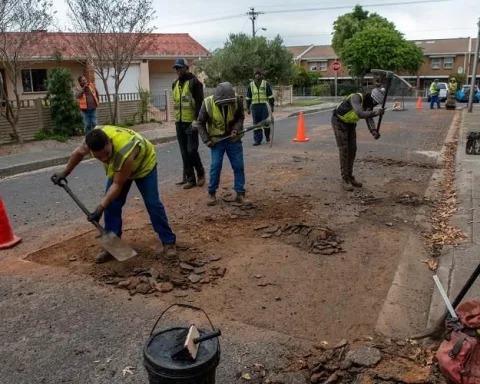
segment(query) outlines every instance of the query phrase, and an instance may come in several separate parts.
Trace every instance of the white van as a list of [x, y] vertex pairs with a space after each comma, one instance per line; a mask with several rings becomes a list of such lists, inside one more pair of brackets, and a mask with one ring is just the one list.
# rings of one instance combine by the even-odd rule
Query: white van
[[[448, 84], [444, 82], [438, 82], [437, 88], [439, 89], [439, 98], [441, 102], [445, 102], [447, 98], [448, 94]], [[427, 89], [427, 99], [429, 103], [431, 101], [431, 97], [429, 89], [430, 89], [430, 84]]]

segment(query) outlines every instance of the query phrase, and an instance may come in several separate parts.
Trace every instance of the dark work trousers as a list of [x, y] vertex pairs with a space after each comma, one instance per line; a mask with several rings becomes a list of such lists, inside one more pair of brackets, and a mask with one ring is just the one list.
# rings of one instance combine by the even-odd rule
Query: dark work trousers
[[198, 150], [199, 146], [199, 136], [198, 131], [192, 131], [192, 123], [176, 122], [176, 134], [180, 149], [183, 162], [183, 166], [187, 182], [196, 183], [195, 171], [196, 169], [197, 177], [204, 177], [205, 173]]
[[[261, 103], [259, 104], [252, 104], [251, 107], [253, 122], [254, 125], [261, 122], [269, 117], [267, 103]], [[266, 127], [260, 128], [254, 130], [253, 135], [254, 133], [254, 142], [260, 144], [263, 138], [263, 132], [265, 133], [265, 137], [267, 142], [271, 141], [270, 140], [270, 127]]]
[[344, 180], [352, 176], [353, 168], [357, 150], [356, 137], [356, 124], [346, 123], [342, 121], [334, 114], [333, 115], [331, 121], [337, 144], [339, 150], [341, 175]]

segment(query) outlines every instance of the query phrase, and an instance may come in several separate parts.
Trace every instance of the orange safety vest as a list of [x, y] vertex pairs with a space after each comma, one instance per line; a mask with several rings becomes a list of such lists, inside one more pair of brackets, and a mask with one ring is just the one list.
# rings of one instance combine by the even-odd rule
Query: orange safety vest
[[[79, 99], [78, 99], [81, 111], [82, 110], [86, 110], [87, 108], [87, 97], [85, 93], [83, 93], [82, 97]], [[98, 100], [96, 95], [95, 88], [90, 84], [88, 84], [88, 87], [93, 96], [95, 103], [96, 106], [98, 106]]]

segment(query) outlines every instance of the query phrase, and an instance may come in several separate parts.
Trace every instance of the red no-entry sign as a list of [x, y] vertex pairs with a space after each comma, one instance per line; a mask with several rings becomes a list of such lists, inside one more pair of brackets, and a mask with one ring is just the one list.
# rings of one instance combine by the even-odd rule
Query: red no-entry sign
[[341, 65], [339, 61], [334, 61], [332, 64], [332, 69], [335, 71], [339, 71], [341, 69]]

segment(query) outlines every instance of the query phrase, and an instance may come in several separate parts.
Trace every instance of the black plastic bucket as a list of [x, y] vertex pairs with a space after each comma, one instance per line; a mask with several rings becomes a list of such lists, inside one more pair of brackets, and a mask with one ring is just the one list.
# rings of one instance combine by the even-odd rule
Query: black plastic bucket
[[[159, 321], [166, 312], [174, 306], [179, 306], [204, 312], [214, 331], [215, 329], [208, 316], [202, 309], [192, 306], [184, 304], [174, 304], [165, 310], [160, 316], [154, 326], [150, 335], [143, 348], [144, 364], [148, 374], [150, 384], [215, 384], [216, 369], [220, 360], [220, 345], [218, 339], [214, 339], [203, 341], [200, 345], [198, 353], [195, 361], [172, 360], [171, 355], [172, 350], [175, 344], [177, 335], [189, 328], [187, 327], [174, 327], [153, 333]], [[204, 330], [199, 329], [200, 336], [208, 332]]]

